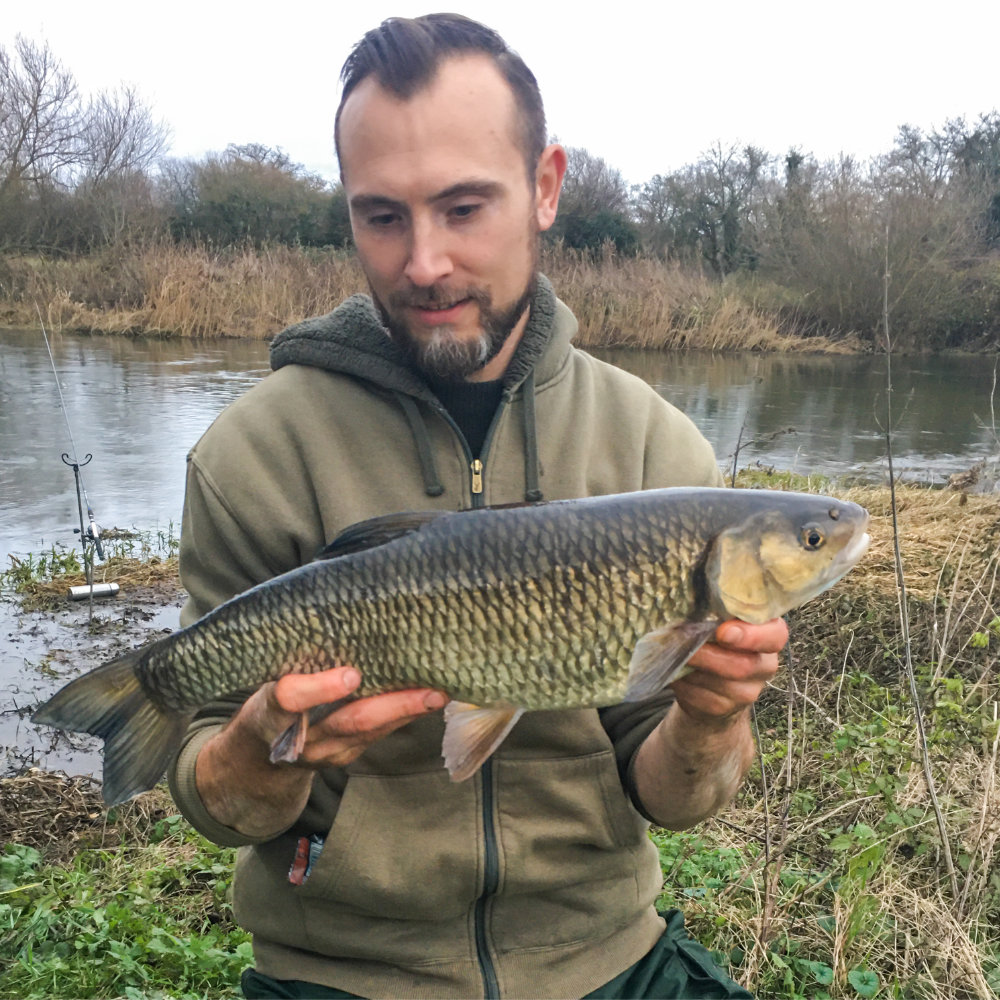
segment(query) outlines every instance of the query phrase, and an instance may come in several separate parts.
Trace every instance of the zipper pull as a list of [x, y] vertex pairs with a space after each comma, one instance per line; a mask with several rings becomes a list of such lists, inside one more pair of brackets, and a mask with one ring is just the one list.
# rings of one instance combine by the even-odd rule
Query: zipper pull
[[477, 458], [472, 461], [471, 466], [472, 479], [471, 490], [472, 494], [481, 494], [483, 491], [483, 481], [482, 479], [483, 465], [480, 459]]

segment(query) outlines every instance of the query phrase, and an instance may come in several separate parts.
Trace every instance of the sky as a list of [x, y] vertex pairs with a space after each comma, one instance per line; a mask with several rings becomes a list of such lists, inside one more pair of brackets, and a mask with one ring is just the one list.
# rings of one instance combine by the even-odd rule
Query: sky
[[[863, 160], [889, 150], [900, 124], [931, 129], [954, 117], [974, 118], [1000, 107], [1000, 80], [994, 47], [1000, 26], [1000, 4], [992, 0], [952, 0], [932, 5], [918, 0], [843, 0], [838, 4], [782, 0], [618, 2], [591, 7], [543, 0], [467, 0], [450, 8], [491, 25], [521, 54], [540, 82], [551, 134], [566, 145], [586, 147], [636, 184], [694, 162], [711, 147], [753, 144], [780, 156], [793, 146], [824, 161], [847, 153]], [[339, 70], [354, 42], [387, 16], [414, 16], [441, 8], [408, 0], [363, 2], [282, 0], [257, 7], [204, 0], [145, 5], [108, 0], [8, 2], [0, 16], [0, 45], [9, 49], [17, 33], [47, 43], [86, 93], [131, 84], [172, 131], [170, 156], [197, 158], [233, 143], [258, 142], [283, 149], [295, 162], [331, 180], [337, 177], [331, 127], [339, 95]]]

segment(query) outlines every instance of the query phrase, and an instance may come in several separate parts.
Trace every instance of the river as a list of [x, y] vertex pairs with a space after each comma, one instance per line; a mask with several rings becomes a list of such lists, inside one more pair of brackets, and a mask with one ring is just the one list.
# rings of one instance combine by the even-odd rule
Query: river
[[[165, 534], [177, 532], [182, 508], [185, 454], [217, 413], [267, 373], [267, 345], [237, 340], [204, 342], [59, 335], [50, 338], [72, 436], [65, 423], [49, 357], [40, 331], [0, 331], [0, 565], [7, 568], [10, 556], [76, 544], [77, 506], [73, 472], [59, 457], [76, 449], [81, 463], [89, 453], [94, 457], [81, 471], [98, 524]], [[880, 481], [886, 476], [885, 443], [886, 358], [880, 357], [745, 355], [604, 351], [601, 356], [637, 374], [691, 416], [715, 447], [721, 464], [728, 470], [738, 443], [740, 466], [757, 462], [802, 473]], [[998, 447], [991, 409], [994, 371], [991, 358], [949, 357], [893, 360], [893, 444], [896, 467], [907, 479], [938, 484], [982, 458], [995, 459]]]
[[[0, 331], [0, 567], [9, 568], [13, 557], [77, 545], [78, 508], [73, 472], [60, 456], [78, 453], [85, 485], [99, 525], [176, 538], [181, 515], [186, 452], [219, 411], [267, 373], [267, 344], [242, 341], [190, 342], [91, 336], [52, 336], [51, 345], [69, 429], [44, 340], [39, 331]], [[740, 467], [757, 462], [799, 472], [880, 482], [886, 476], [884, 418], [886, 393], [886, 358], [602, 352], [603, 357], [637, 374], [690, 415], [714, 445], [722, 465], [728, 470], [738, 445]], [[21, 613], [12, 600], [0, 600], [0, 772], [32, 763], [76, 773], [97, 773], [101, 757], [97, 741], [32, 727], [26, 716], [68, 679], [114, 653], [176, 626], [178, 601], [147, 603], [133, 596], [101, 605], [91, 629], [86, 607], [69, 603], [55, 615]], [[911, 480], [938, 484], [982, 459], [995, 459], [998, 449], [991, 410], [994, 362], [981, 358], [896, 359], [893, 366], [894, 448], [896, 468]]]

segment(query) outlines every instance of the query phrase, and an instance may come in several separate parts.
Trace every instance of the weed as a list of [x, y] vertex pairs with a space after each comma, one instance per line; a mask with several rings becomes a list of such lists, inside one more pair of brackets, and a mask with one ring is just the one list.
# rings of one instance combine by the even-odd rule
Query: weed
[[0, 857], [0, 961], [3, 967], [0, 997], [11, 998], [131, 996], [208, 997], [234, 997], [240, 972], [253, 962], [248, 935], [234, 924], [227, 894], [235, 852], [208, 844], [175, 816], [158, 825], [149, 843], [115, 850], [84, 850], [67, 867], [45, 863], [36, 849], [11, 843]]
[[[111, 529], [101, 534], [106, 560], [93, 567], [94, 583], [116, 581], [123, 586], [142, 586], [173, 580], [176, 576], [179, 539], [174, 526], [171, 522], [166, 530], [148, 531]], [[8, 589], [21, 596], [25, 611], [51, 607], [63, 601], [68, 587], [85, 584], [86, 578], [76, 551], [54, 545], [49, 552], [21, 557], [10, 555], [11, 566], [0, 575], [0, 589]]]
[[60, 545], [53, 545], [48, 552], [33, 554], [20, 558], [12, 554], [9, 557], [11, 566], [0, 574], [0, 589], [10, 589], [17, 593], [23, 593], [33, 585], [48, 582], [59, 576], [83, 574], [83, 567], [77, 552]]

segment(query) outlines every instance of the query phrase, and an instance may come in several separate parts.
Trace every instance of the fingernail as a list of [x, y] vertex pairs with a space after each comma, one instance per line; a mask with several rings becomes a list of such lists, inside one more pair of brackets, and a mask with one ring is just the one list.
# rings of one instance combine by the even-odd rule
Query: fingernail
[[342, 675], [342, 682], [344, 686], [348, 691], [352, 691], [358, 687], [361, 681], [361, 673], [355, 668], [347, 668]]
[[738, 625], [732, 624], [726, 624], [719, 637], [721, 641], [729, 645], [738, 645], [745, 638], [745, 630]]
[[444, 707], [448, 700], [447, 696], [440, 692], [430, 692], [424, 699], [424, 704], [428, 710], [436, 710]]

